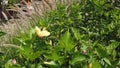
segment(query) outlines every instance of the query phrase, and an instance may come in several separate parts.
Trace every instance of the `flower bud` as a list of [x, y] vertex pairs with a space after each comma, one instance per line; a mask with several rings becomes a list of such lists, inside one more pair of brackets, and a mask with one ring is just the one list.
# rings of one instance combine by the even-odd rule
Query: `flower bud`
[[87, 53], [87, 51], [86, 50], [82, 50], [82, 54], [86, 55]]
[[16, 62], [17, 64], [16, 59], [12, 59], [12, 64], [16, 64]]

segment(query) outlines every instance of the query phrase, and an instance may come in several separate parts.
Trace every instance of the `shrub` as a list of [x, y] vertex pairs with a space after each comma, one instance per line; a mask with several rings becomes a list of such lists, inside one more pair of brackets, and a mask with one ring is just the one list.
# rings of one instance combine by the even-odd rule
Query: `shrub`
[[[12, 67], [18, 67], [35, 68], [39, 68], [37, 67], [44, 68], [93, 68], [115, 68], [119, 67], [120, 63], [119, 58], [119, 53], [120, 52], [115, 49], [120, 46], [120, 11], [117, 7], [115, 3], [104, 0], [100, 1], [96, 0], [81, 0], [81, 2], [76, 2], [71, 5], [66, 6], [62, 5], [59, 5], [57, 9], [52, 11], [45, 15], [45, 17], [38, 20], [38, 31], [40, 31], [38, 34], [35, 33], [34, 27], [26, 33], [21, 34], [21, 36], [14, 39], [14, 43], [20, 46], [20, 47], [15, 55], [7, 62], [2, 66], [7, 68]], [[41, 32], [46, 31], [50, 32], [50, 36], [41, 37], [37, 35], [42, 33]], [[44, 27], [46, 27], [46, 29], [40, 30]]]

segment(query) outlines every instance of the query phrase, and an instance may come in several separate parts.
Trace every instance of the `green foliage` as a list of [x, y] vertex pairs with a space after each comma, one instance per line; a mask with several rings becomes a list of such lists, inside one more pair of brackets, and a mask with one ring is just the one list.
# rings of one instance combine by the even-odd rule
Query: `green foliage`
[[[52, 10], [52, 11], [45, 15], [45, 17], [40, 19], [37, 26], [41, 27], [46, 27], [46, 31], [47, 30], [50, 32], [50, 36], [46, 37], [38, 37], [35, 32], [34, 29], [29, 30], [28, 33], [23, 33], [18, 37], [13, 40], [14, 44], [16, 44], [20, 46], [20, 47], [17, 51], [16, 56], [13, 57], [17, 60], [18, 67], [31, 68], [80, 68], [115, 68], [119, 67], [120, 63], [119, 57], [117, 57], [119, 53], [119, 50], [115, 50], [120, 46], [120, 14], [120, 10], [116, 7], [115, 3], [110, 2], [105, 0], [100, 1], [96, 0], [83, 0], [80, 2], [76, 2], [71, 5], [67, 6], [62, 5], [58, 5], [58, 7], [56, 10]], [[8, 66], [10, 66], [8, 64], [9, 60], [3, 64], [3, 67]]]
[[8, 8], [15, 6], [13, 5], [19, 2], [21, 0], [8, 0], [8, 4], [4, 6], [6, 6], [6, 8]]
[[6, 34], [7, 33], [5, 33], [1, 31], [0, 32], [0, 37]]
[[75, 46], [74, 42], [73, 42], [69, 31], [65, 32], [65, 33], [61, 38], [59, 41], [59, 45], [57, 46], [61, 46], [59, 47], [66, 50], [64, 51], [68, 51], [68, 52], [74, 48]]
[[96, 62], [93, 63], [92, 66], [93, 64], [92, 68], [101, 68], [101, 67], [100, 63], [96, 61]]

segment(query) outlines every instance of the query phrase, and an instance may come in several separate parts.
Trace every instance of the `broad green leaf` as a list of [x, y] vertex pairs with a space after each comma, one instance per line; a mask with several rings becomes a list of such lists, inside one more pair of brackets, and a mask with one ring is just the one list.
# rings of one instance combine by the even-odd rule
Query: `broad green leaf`
[[36, 67], [37, 68], [43, 68], [43, 67], [39, 62]]
[[109, 41], [112, 42], [108, 45], [110, 46], [107, 46], [107, 50], [108, 54], [113, 54], [113, 52], [117, 47], [119, 44], [117, 41], [113, 40]]
[[109, 59], [105, 58], [102, 59], [108, 64], [111, 65], [111, 61], [110, 63]]
[[120, 61], [119, 59], [118, 65], [120, 65]]
[[98, 56], [103, 58], [107, 56], [107, 54], [108, 56], [107, 51], [104, 46], [100, 45], [99, 44], [97, 49], [96, 47], [96, 52]]
[[33, 53], [32, 47], [31, 49], [29, 46], [21, 46], [20, 49], [20, 53], [23, 57], [24, 56], [25, 59], [30, 60], [33, 55], [32, 53]]
[[93, 0], [94, 3], [98, 6], [99, 6], [99, 4], [98, 0]]
[[80, 39], [80, 35], [79, 31], [75, 28], [71, 28], [73, 33], [74, 33], [75, 38], [78, 40]]
[[75, 54], [72, 58], [72, 60], [70, 62], [73, 66], [75, 63], [84, 61], [86, 58], [84, 55], [80, 54]]
[[0, 32], [0, 37], [6, 34], [7, 33], [5, 33], [1, 31]]
[[41, 51], [37, 51], [33, 53], [33, 56], [31, 56], [32, 61], [33, 60], [37, 58], [41, 55], [42, 51], [40, 52]]
[[116, 50], [113, 50], [112, 54], [111, 55], [113, 56], [113, 60], [117, 59], [116, 58], [117, 53]]
[[101, 68], [101, 67], [100, 63], [96, 61], [97, 62], [92, 63], [92, 68]]
[[13, 41], [15, 44], [20, 45], [20, 44], [25, 45], [26, 44], [23, 39], [19, 38], [14, 38]]
[[70, 51], [73, 47], [74, 48], [75, 45], [72, 39], [71, 35], [69, 31], [66, 31], [62, 37], [61, 37], [59, 41], [60, 47], [66, 50], [66, 51]]
[[105, 0], [100, 0], [99, 3], [100, 1], [100, 5], [101, 5], [105, 4]]
[[34, 52], [32, 48], [29, 46], [22, 46], [20, 49], [20, 53], [23, 57], [24, 56], [25, 59], [29, 60], [33, 60], [40, 56], [42, 52], [43, 54], [43, 51], [38, 51]]
[[87, 28], [83, 27], [80, 27], [80, 28], [88, 33], [90, 33], [90, 32]]
[[53, 51], [51, 54], [46, 56], [47, 59], [51, 59], [55, 61], [60, 59], [60, 54], [59, 56], [58, 52]]
[[35, 68], [35, 64], [30, 64], [30, 68]]
[[81, 16], [82, 12], [79, 12], [78, 15], [78, 19], [81, 20], [82, 20], [82, 14]]
[[53, 52], [52, 54], [52, 58], [55, 60], [58, 60], [60, 57], [57, 52]]
[[105, 4], [105, 0], [93, 0], [94, 3], [98, 6], [103, 6], [101, 5]]

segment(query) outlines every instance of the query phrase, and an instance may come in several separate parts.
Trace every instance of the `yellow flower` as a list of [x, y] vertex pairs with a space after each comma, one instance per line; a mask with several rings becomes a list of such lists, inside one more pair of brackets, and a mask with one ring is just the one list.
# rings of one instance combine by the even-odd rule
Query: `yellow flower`
[[92, 64], [91, 62], [88, 66], [88, 68], [92, 68]]
[[44, 61], [43, 63], [49, 65], [55, 65], [57, 64], [53, 61], [49, 61], [49, 62]]
[[49, 33], [45, 28], [43, 28], [42, 32], [40, 28], [36, 26], [35, 28], [35, 32], [38, 36], [39, 37], [41, 38], [45, 36], [49, 36], [50, 35], [50, 31]]
[[52, 46], [52, 40], [50, 40], [49, 44]]

